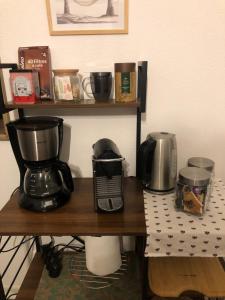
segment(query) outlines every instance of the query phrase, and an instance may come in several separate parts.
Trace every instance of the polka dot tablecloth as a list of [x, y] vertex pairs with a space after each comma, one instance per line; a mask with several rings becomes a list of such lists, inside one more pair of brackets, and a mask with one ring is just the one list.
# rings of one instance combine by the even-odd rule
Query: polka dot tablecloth
[[150, 193], [144, 192], [145, 217], [148, 237], [145, 252], [145, 256], [182, 256], [221, 257], [225, 257], [225, 186], [221, 180], [217, 179], [214, 183], [213, 191], [205, 213], [201, 216], [197, 216], [184, 212], [175, 210], [175, 194], [159, 195], [155, 195]]

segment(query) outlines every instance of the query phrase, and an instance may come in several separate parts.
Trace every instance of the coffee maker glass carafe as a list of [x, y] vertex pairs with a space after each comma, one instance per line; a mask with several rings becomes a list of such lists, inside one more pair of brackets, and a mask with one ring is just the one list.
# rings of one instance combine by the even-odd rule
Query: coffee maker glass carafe
[[27, 117], [8, 124], [8, 129], [10, 141], [20, 170], [20, 195], [19, 204], [23, 207], [31, 210], [40, 211], [47, 211], [63, 205], [69, 198], [70, 194], [73, 190], [73, 181], [69, 166], [66, 163], [59, 160], [60, 149], [61, 147], [63, 135], [63, 119], [54, 117]]

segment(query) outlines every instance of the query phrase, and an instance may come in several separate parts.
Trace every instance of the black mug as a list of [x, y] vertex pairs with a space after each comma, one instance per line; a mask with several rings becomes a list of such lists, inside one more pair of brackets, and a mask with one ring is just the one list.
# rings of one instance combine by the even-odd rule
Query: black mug
[[[83, 88], [88, 97], [92, 97], [88, 91], [87, 92], [87, 87], [90, 82], [92, 93], [96, 101], [101, 101], [108, 100], [110, 97], [112, 86], [112, 73], [110, 72], [91, 72], [90, 75], [90, 79], [89, 77], [84, 79], [83, 82]], [[87, 79], [89, 79], [89, 83], [85, 83]]]

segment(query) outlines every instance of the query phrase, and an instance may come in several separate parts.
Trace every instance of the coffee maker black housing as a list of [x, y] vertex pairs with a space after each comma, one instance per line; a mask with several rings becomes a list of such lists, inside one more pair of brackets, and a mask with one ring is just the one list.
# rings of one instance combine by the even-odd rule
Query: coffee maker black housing
[[31, 210], [45, 212], [63, 205], [67, 202], [73, 189], [73, 182], [71, 172], [69, 167], [66, 163], [59, 160], [60, 151], [63, 138], [63, 119], [55, 117], [25, 117], [13, 122], [8, 123], [7, 126], [10, 142], [20, 171], [20, 184], [19, 188], [20, 192], [19, 203], [21, 207]]
[[116, 145], [113, 141], [109, 139], [104, 138], [97, 141], [93, 146], [93, 150], [94, 154], [92, 159], [93, 169], [94, 198], [95, 211], [99, 212], [103, 212], [108, 213], [113, 212], [120, 211], [124, 208], [123, 185], [123, 169], [122, 162], [124, 159], [120, 154], [118, 149]]

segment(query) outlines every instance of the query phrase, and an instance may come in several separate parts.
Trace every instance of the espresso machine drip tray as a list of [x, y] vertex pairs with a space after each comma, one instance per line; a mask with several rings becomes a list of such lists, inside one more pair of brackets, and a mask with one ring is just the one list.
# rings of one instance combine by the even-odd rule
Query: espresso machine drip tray
[[102, 210], [109, 212], [110, 211], [116, 211], [120, 209], [123, 205], [122, 198], [120, 197], [111, 197], [113, 198], [97, 199], [99, 208]]
[[119, 176], [113, 176], [110, 179], [105, 176], [97, 177], [95, 177], [95, 194], [97, 205], [100, 210], [108, 212], [112, 212], [120, 210], [123, 206], [122, 189], [122, 176], [118, 175]]

